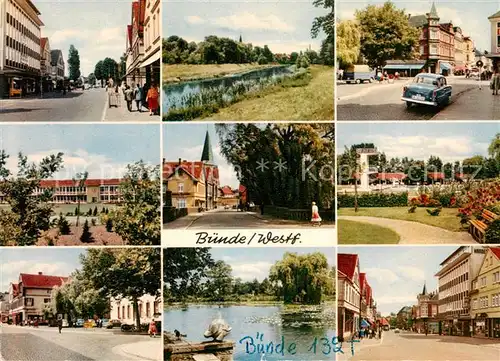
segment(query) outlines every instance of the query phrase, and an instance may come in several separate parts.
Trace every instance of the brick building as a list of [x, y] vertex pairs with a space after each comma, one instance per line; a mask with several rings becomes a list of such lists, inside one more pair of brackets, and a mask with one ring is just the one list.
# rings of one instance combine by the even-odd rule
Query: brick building
[[359, 331], [361, 318], [360, 312], [361, 306], [361, 291], [359, 265], [359, 256], [355, 254], [346, 254], [338, 253], [338, 276], [337, 280], [338, 298], [337, 303], [338, 311], [337, 315], [338, 325], [338, 329], [337, 333], [340, 340], [346, 340]]

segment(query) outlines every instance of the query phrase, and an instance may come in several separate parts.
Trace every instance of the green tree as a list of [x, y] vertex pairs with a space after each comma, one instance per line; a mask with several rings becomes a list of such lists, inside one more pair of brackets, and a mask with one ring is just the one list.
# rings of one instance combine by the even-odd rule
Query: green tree
[[337, 24], [337, 40], [336, 47], [337, 47], [336, 56], [342, 68], [357, 63], [359, 57], [361, 46], [361, 34], [359, 25], [354, 20], [345, 20], [347, 21], [342, 21]]
[[326, 34], [329, 42], [334, 43], [334, 30], [335, 26], [334, 17], [334, 0], [313, 0], [313, 4], [315, 7], [327, 9], [328, 13], [323, 16], [319, 16], [315, 18], [312, 26], [311, 33], [312, 37], [315, 38], [318, 36], [321, 30]]
[[264, 45], [263, 52], [262, 56], [263, 55], [266, 58], [268, 63], [272, 63], [274, 60], [274, 56], [273, 54], [267, 45]]
[[92, 73], [88, 75], [88, 83], [93, 86], [97, 85], [96, 84], [96, 80], [97, 78], [95, 74], [93, 73]]
[[66, 218], [62, 215], [60, 215], [58, 219], [57, 223], [59, 230], [59, 232], [63, 235], [69, 235], [71, 232], [70, 225]]
[[264, 56], [266, 55], [261, 54], [261, 56], [260, 54], [257, 60], [258, 64], [263, 65], [268, 64], [268, 59]]
[[129, 245], [156, 245], [160, 244], [160, 204], [161, 184], [159, 170], [159, 166], [149, 166], [141, 160], [133, 164], [127, 165], [127, 171], [119, 187], [119, 191], [122, 198], [121, 206], [111, 211], [108, 215], [112, 221], [116, 233], [121, 236], [125, 243]]
[[394, 59], [415, 59], [418, 50], [420, 33], [418, 29], [410, 25], [408, 21], [408, 14], [403, 10], [397, 9], [395, 5], [391, 2], [387, 2], [381, 6], [375, 5], [369, 5], [363, 10], [356, 11], [356, 17], [360, 26], [361, 34], [361, 53], [372, 68], [385, 66], [387, 60]]
[[85, 220], [81, 236], [80, 237], [80, 241], [83, 243], [88, 243], [92, 241], [92, 234], [91, 234], [89, 225], [88, 220]]
[[207, 275], [207, 283], [206, 288], [208, 293], [214, 301], [224, 301], [227, 296], [231, 294], [232, 278], [232, 270], [231, 266], [221, 260], [216, 262], [214, 266], [208, 270]]
[[101, 86], [102, 86], [104, 79], [105, 81], [104, 66], [103, 61], [99, 61], [95, 66], [94, 72], [94, 76], [95, 76], [97, 80], [101, 81]]
[[488, 148], [488, 154], [495, 159], [495, 160], [500, 161], [500, 133], [497, 133]]
[[17, 217], [12, 211], [0, 209], [0, 246], [4, 246], [17, 245], [16, 241], [19, 237], [21, 233], [21, 230], [17, 224]]
[[42, 180], [49, 179], [57, 172], [63, 168], [63, 153], [48, 156], [42, 159], [38, 164], [34, 163], [29, 163], [27, 157], [19, 152], [18, 159], [17, 174], [14, 176], [6, 166], [9, 157], [4, 150], [0, 150], [0, 191], [4, 196], [6, 201], [10, 207], [10, 211], [5, 211], [0, 213], [1, 223], [5, 224], [9, 222], [13, 222], [2, 236], [13, 235], [17, 236], [13, 240], [17, 246], [34, 245], [40, 236], [42, 231], [47, 231], [51, 225], [51, 216], [53, 212], [53, 207], [52, 203], [53, 191], [49, 188], [40, 193], [35, 193], [36, 190], [41, 188], [40, 184]]
[[116, 61], [108, 57], [102, 61], [102, 78], [105, 82], [106, 81], [111, 78], [116, 82], [119, 78], [118, 69], [118, 65]]
[[95, 218], [98, 214], [98, 210], [96, 205], [93, 211], [93, 215]]
[[80, 78], [81, 74], [80, 69], [80, 60], [78, 50], [73, 46], [75, 45], [70, 45], [68, 58], [69, 72], [69, 79], [72, 80], [76, 81]]
[[86, 181], [88, 177], [88, 172], [86, 171], [84, 172], [78, 173], [73, 177], [72, 178], [73, 185], [77, 188], [77, 192], [76, 193], [77, 198], [76, 217], [77, 215], [76, 223], [76, 227], [80, 226], [79, 225], [80, 207], [81, 197], [85, 195], [83, 194], [82, 196], [82, 190], [85, 186]]

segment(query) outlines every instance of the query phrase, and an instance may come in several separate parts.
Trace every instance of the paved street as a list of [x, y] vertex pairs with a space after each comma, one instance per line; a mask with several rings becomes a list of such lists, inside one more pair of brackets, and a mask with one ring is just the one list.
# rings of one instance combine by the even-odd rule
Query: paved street
[[[273, 228], [302, 228], [310, 226], [308, 222], [298, 222], [265, 218], [254, 212], [239, 212], [236, 210], [215, 210], [207, 212], [191, 214], [164, 225], [164, 229], [199, 229], [222, 228], [247, 228], [251, 229]], [[333, 225], [325, 224], [321, 228], [335, 227]]]
[[135, 102], [133, 104], [132, 112], [127, 111], [126, 102], [121, 98], [121, 106], [117, 108], [109, 108], [106, 91], [102, 88], [94, 88], [83, 91], [81, 90], [74, 90], [63, 95], [60, 93], [48, 93], [42, 98], [36, 98], [32, 97], [20, 99], [0, 99], [0, 121], [10, 122], [25, 121], [40, 121], [47, 122], [70, 121], [79, 122], [122, 121], [161, 121], [159, 116], [149, 116], [148, 110], [144, 107], [142, 113], [137, 112]]
[[[417, 106], [407, 109], [405, 103], [400, 99], [404, 85], [413, 79], [400, 80], [390, 84], [386, 83], [346, 84], [338, 84], [337, 89], [338, 100], [337, 114], [338, 120], [429, 120], [439, 116], [440, 112], [453, 112], [458, 119], [465, 120], [473, 119], [490, 120], [498, 119], [500, 115], [499, 103], [500, 95], [495, 103], [489, 90], [489, 82], [483, 81], [481, 85], [485, 94], [489, 95], [488, 100], [481, 99], [483, 106], [478, 106], [478, 101], [468, 97], [468, 93], [479, 92], [479, 82], [461, 77], [449, 77], [448, 81], [453, 87], [452, 99], [449, 105], [442, 109], [433, 107]], [[445, 116], [438, 120], [446, 120]], [[449, 119], [456, 119], [451, 115]]]
[[382, 342], [375, 340], [363, 340], [359, 343], [354, 343], [354, 356], [351, 356], [350, 350], [347, 346], [351, 344], [343, 344], [344, 355], [339, 354], [337, 360], [341, 361], [346, 360], [354, 361], [363, 360], [434, 360], [432, 361], [445, 360], [467, 361], [478, 360], [491, 361], [500, 359], [500, 341], [485, 340], [474, 338], [451, 336], [428, 335], [402, 331], [402, 333], [397, 334], [392, 331], [384, 332]]
[[0, 330], [0, 360], [5, 361], [61, 361], [114, 360], [161, 360], [162, 342], [161, 338], [151, 339], [147, 336], [123, 334], [119, 330], [85, 329], [63, 329], [60, 335], [57, 328], [41, 327], [37, 329], [28, 327], [1, 325]]

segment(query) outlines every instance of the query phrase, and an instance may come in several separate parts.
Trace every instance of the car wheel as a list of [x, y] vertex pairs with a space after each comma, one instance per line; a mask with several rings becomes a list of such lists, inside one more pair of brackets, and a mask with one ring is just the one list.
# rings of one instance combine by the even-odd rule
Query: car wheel
[[407, 101], [406, 102], [406, 106], [408, 109], [411, 108], [412, 104], [411, 102]]
[[356, 84], [361, 84], [361, 80], [360, 79], [356, 79]]

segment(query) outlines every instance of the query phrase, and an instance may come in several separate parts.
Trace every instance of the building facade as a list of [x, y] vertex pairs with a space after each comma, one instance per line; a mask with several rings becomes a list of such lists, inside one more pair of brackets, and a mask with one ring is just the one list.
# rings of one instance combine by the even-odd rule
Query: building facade
[[454, 63], [453, 61], [454, 68], [454, 72], [464, 72], [468, 67], [468, 62], [470, 61], [467, 57], [466, 50], [467, 46], [466, 45], [465, 37], [460, 27], [454, 27], [454, 37], [455, 35], [454, 44]]
[[472, 332], [472, 326], [470, 310], [470, 293], [473, 279], [477, 276], [485, 253], [485, 249], [480, 247], [462, 246], [441, 263], [441, 269], [435, 274], [438, 279], [439, 303], [438, 312], [442, 330], [444, 334], [451, 335], [470, 336]]
[[47, 92], [52, 91], [54, 87], [52, 80], [51, 52], [49, 40], [46, 36], [45, 38], [41, 38], [40, 47], [40, 72], [42, 91]]
[[[31, 0], [4, 0], [0, 2], [0, 97], [7, 97], [19, 94], [27, 94], [34, 93], [39, 90], [40, 64], [40, 47], [41, 27], [43, 24], [40, 18], [40, 13]], [[14, 92], [20, 89], [20, 93]]]
[[161, 0], [146, 0], [146, 5], [144, 23], [144, 53], [143, 62], [141, 66], [145, 70], [146, 76], [146, 82], [149, 84], [154, 84], [158, 86], [160, 82], [161, 33], [161, 18], [160, 14], [161, 4]]
[[28, 274], [20, 273], [18, 283], [11, 283], [9, 289], [9, 318], [16, 324], [20, 324], [34, 319], [43, 320], [44, 318], [43, 310], [45, 305], [50, 303], [53, 289], [55, 286], [59, 287], [64, 283], [68, 281], [69, 277], [64, 277], [45, 275], [41, 272], [37, 274]]
[[218, 203], [222, 206], [229, 206], [230, 208], [237, 207], [240, 202], [239, 191], [235, 189], [233, 189], [229, 186], [225, 186], [220, 188], [219, 189], [219, 199]]
[[146, 0], [132, 1], [131, 24], [127, 26], [127, 37], [126, 60], [126, 79], [127, 85], [132, 86], [138, 84], [143, 87], [146, 79], [145, 69], [141, 67], [144, 54], [144, 20], [146, 8]]
[[10, 304], [9, 301], [9, 293], [7, 292], [0, 292], [0, 323], [7, 323], [9, 319]]
[[[161, 297], [156, 297], [148, 294], [139, 298], [138, 306], [138, 310], [140, 317], [140, 324], [149, 323], [153, 320], [160, 320], [162, 307]], [[136, 316], [134, 312], [133, 302], [126, 298], [123, 298], [119, 300], [113, 299], [110, 300], [110, 318], [113, 320], [120, 320], [122, 324], [135, 324]]]
[[473, 336], [477, 337], [500, 338], [500, 247], [488, 248], [477, 277], [472, 281], [471, 300], [471, 314], [473, 326]]
[[495, 70], [500, 71], [500, 10], [494, 14], [487, 18], [490, 22], [490, 26], [491, 32], [490, 30], [491, 42], [491, 50], [487, 57], [492, 60], [493, 73]]
[[55, 50], [51, 50], [51, 64], [50, 62], [52, 73], [51, 77], [54, 84], [57, 88], [61, 88], [64, 84], [65, 74], [65, 64], [63, 56], [62, 51], [58, 49], [53, 49]]
[[419, 333], [423, 333], [427, 332], [433, 334], [440, 334], [441, 332], [439, 327], [438, 310], [438, 305], [439, 301], [437, 292], [432, 292], [428, 293], [425, 284], [424, 285], [423, 290], [417, 297], [418, 304], [416, 305], [414, 318], [415, 320], [414, 329]]
[[469, 69], [476, 66], [475, 55], [475, 46], [473, 41], [470, 36], [465, 36], [464, 39], [464, 45], [465, 61], [466, 65]]
[[337, 303], [338, 311], [337, 316], [339, 341], [348, 340], [351, 336], [359, 331], [361, 319], [360, 313], [361, 303], [361, 295], [359, 271], [359, 257], [355, 254], [346, 254], [338, 253], [338, 272], [337, 283], [338, 294]]

